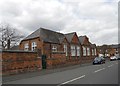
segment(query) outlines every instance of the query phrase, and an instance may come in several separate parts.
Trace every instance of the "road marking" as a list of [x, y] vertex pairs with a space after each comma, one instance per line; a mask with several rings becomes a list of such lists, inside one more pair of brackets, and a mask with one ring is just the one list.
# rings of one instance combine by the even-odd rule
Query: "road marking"
[[105, 69], [106, 68], [104, 68], [94, 71], [96, 73]]
[[102, 66], [100, 65], [92, 65], [95, 66]]
[[59, 85], [56, 86], [60, 86], [74, 81], [85, 77], [85, 75], [83, 75], [81, 76], [68, 81], [64, 82]]
[[107, 67], [112, 67], [114, 65], [110, 65]]

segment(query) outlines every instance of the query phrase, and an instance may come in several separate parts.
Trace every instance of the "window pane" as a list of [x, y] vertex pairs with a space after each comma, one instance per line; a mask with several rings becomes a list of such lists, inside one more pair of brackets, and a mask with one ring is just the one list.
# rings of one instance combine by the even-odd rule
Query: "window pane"
[[87, 48], [87, 54], [89, 57], [90, 53], [90, 48]]
[[24, 46], [24, 50], [28, 50], [29, 48], [29, 46], [27, 42]]
[[75, 56], [76, 52], [75, 47], [74, 45], [71, 45], [71, 56]]
[[92, 55], [94, 55], [94, 49], [92, 49]]
[[57, 52], [57, 46], [52, 46], [52, 52]]
[[67, 57], [67, 45], [65, 43], [64, 47], [64, 51], [66, 54]]
[[32, 51], [34, 51], [37, 47], [37, 43], [36, 42], [32, 42]]
[[80, 56], [80, 48], [81, 47], [77, 46], [77, 56]]
[[86, 56], [86, 49], [83, 45], [83, 56]]

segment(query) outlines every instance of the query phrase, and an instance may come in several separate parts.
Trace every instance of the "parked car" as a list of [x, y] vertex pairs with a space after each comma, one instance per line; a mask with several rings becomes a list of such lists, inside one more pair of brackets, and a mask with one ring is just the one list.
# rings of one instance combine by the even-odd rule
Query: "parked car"
[[102, 57], [96, 57], [93, 61], [93, 65], [96, 64], [101, 64], [105, 63], [105, 59]]
[[117, 60], [120, 60], [120, 55], [118, 54], [114, 55], [116, 56]]
[[105, 58], [103, 57], [99, 57], [102, 59], [102, 63], [105, 63]]
[[110, 61], [114, 61], [118, 59], [117, 58], [116, 56], [111, 56], [110, 59]]
[[118, 59], [116, 60], [120, 60], [120, 56], [116, 58]]

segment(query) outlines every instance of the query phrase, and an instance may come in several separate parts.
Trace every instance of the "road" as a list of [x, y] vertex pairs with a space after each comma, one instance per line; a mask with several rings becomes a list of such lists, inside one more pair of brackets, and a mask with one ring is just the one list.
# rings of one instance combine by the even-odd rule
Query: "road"
[[104, 64], [98, 65], [92, 65], [92, 64], [87, 66], [74, 68], [74, 69], [62, 71], [61, 72], [57, 72], [49, 74], [38, 76], [30, 78], [22, 79], [14, 81], [6, 82], [3, 84], [58, 84], [56, 85], [61, 86], [67, 84], [118, 84], [118, 61], [109, 61]]

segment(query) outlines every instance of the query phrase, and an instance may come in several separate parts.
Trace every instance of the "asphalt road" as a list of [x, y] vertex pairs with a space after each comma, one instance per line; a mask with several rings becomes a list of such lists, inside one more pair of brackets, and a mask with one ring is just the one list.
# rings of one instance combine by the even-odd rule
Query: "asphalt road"
[[109, 61], [104, 64], [98, 65], [89, 65], [87, 66], [79, 67], [72, 69], [59, 72], [57, 72], [53, 73], [40, 76], [38, 76], [30, 78], [22, 79], [14, 81], [6, 82], [3, 84], [58, 84], [56, 85], [61, 86], [67, 84], [118, 84], [118, 61]]

